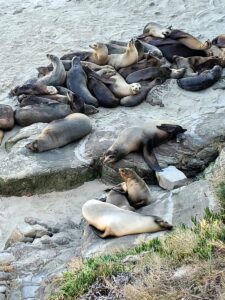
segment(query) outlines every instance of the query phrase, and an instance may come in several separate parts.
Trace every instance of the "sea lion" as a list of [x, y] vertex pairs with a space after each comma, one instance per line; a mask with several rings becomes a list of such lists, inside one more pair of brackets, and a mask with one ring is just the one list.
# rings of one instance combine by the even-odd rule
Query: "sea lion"
[[125, 67], [138, 62], [138, 52], [136, 48], [134, 40], [132, 38], [132, 40], [128, 42], [126, 50], [126, 52], [122, 54], [112, 54], [108, 56], [108, 61], [107, 63], [115, 68], [116, 70], [120, 68]]
[[194, 76], [198, 74], [194, 72], [194, 70], [189, 61], [189, 58], [187, 58], [175, 55], [173, 58], [173, 60], [174, 64], [178, 67], [176, 68], [184, 68], [185, 70], [183, 77]]
[[128, 154], [132, 152], [136, 152], [142, 150], [145, 161], [149, 165], [152, 170], [156, 171], [160, 171], [162, 170], [158, 163], [153, 151], [153, 148], [158, 146], [168, 141], [176, 138], [180, 138], [185, 131], [187, 131], [180, 126], [175, 124], [161, 124], [157, 121], [152, 121], [141, 126], [131, 127], [124, 129], [109, 148], [104, 155], [104, 163], [112, 164], [124, 157]]
[[116, 73], [116, 75], [111, 76], [111, 79], [115, 79], [115, 82], [109, 85], [110, 90], [114, 93], [115, 96], [120, 98], [131, 95], [135, 95], [139, 93], [141, 89], [141, 85], [138, 83], [136, 83], [128, 84], [122, 76], [118, 73]]
[[49, 95], [57, 94], [57, 89], [53, 86], [49, 86], [42, 84], [26, 84], [24, 85], [15, 87], [11, 92], [14, 96], [18, 96], [23, 94], [36, 95], [51, 94]]
[[22, 107], [29, 106], [37, 104], [45, 104], [54, 103], [58, 103], [58, 101], [49, 99], [50, 98], [39, 97], [41, 96], [30, 95], [26, 95], [25, 97], [24, 95], [20, 102], [19, 106]]
[[[38, 72], [38, 77], [42, 77], [50, 73], [53, 69], [53, 65], [51, 64], [47, 65], [49, 66], [43, 66], [36, 68]], [[70, 60], [61, 60], [61, 61], [63, 64], [65, 71], [69, 71], [70, 70], [72, 61]]]
[[68, 70], [67, 77], [67, 87], [74, 93], [82, 98], [86, 104], [89, 104], [94, 106], [97, 107], [99, 106], [98, 101], [94, 96], [92, 96], [87, 87], [87, 76], [85, 72], [82, 67], [80, 60], [78, 57], [74, 57], [72, 61], [72, 67], [69, 72]]
[[83, 216], [90, 225], [98, 230], [94, 232], [100, 237], [105, 238], [109, 236], [114, 236], [118, 237], [133, 234], [162, 231], [163, 230], [170, 230], [173, 226], [169, 224], [163, 220], [159, 217], [153, 216], [147, 216], [139, 214], [138, 213], [122, 209], [110, 203], [106, 203], [93, 199], [86, 202], [82, 207], [82, 212]]
[[150, 67], [160, 67], [163, 63], [162, 61], [155, 57], [150, 57], [152, 58], [142, 60], [137, 63], [127, 67], [121, 68], [119, 69], [118, 73], [124, 77], [125, 78], [130, 74], [136, 71], [144, 69]]
[[137, 173], [133, 170], [129, 168], [120, 168], [119, 171], [120, 175], [124, 181], [124, 182], [121, 187], [125, 191], [123, 192], [127, 192], [128, 198], [130, 205], [136, 208], [143, 206], [149, 205], [152, 201], [152, 196], [149, 189], [147, 185], [141, 177], [137, 175]]
[[179, 87], [186, 90], [191, 91], [199, 91], [207, 88], [211, 86], [216, 82], [218, 81], [221, 76], [222, 71], [222, 67], [221, 67], [217, 65], [210, 70], [202, 72], [200, 75], [195, 75], [197, 76], [183, 78], [178, 80], [177, 82]]
[[145, 100], [146, 96], [151, 89], [155, 86], [163, 83], [163, 80], [160, 78], [156, 78], [156, 79], [150, 82], [141, 82], [141, 89], [139, 93], [135, 95], [132, 95], [124, 97], [120, 99], [120, 104], [121, 106], [132, 107], [138, 105]]
[[188, 61], [194, 70], [195, 71], [200, 73], [207, 70], [211, 69], [216, 65], [218, 65], [224, 68], [225, 66], [225, 59], [216, 56], [204, 57], [194, 56], [188, 58]]
[[[125, 46], [121, 46], [117, 44], [114, 44], [110, 42], [111, 43], [106, 44], [109, 52], [109, 55], [114, 54], [122, 54], [126, 52], [126, 43]], [[144, 48], [141, 42], [137, 39], [135, 39], [135, 46], [138, 52], [138, 61], [142, 59], [144, 55]]]
[[94, 50], [94, 51], [88, 58], [87, 60], [93, 63], [100, 65], [106, 65], [108, 60], [108, 49], [106, 45], [102, 43], [97, 42], [90, 45], [88, 46]]
[[112, 189], [111, 189], [107, 196], [106, 201], [106, 203], [110, 203], [122, 209], [130, 210], [131, 211], [135, 211], [135, 209], [131, 206], [130, 205], [128, 201], [126, 196], [122, 193], [119, 191]]
[[196, 38], [190, 34], [182, 31], [180, 30], [172, 30], [167, 36], [167, 38], [170, 38], [174, 40], [178, 40], [179, 42], [180, 43], [191, 49], [196, 50], [207, 50], [211, 47], [212, 43], [208, 40], [203, 43], [201, 42]]
[[8, 105], [2, 104], [0, 104], [0, 129], [7, 130], [11, 130], [13, 128], [14, 124], [14, 113], [12, 107]]
[[38, 78], [35, 84], [42, 85], [42, 84], [46, 85], [51, 86], [63, 85], [65, 83], [66, 79], [66, 72], [62, 62], [57, 56], [51, 54], [47, 54], [46, 56], [51, 62], [53, 66], [53, 68], [52, 72], [51, 72], [45, 76]]
[[54, 120], [61, 119], [72, 113], [70, 106], [62, 103], [49, 103], [43, 104], [36, 104], [15, 109], [15, 120], [18, 125], [23, 126], [28, 126], [34, 123], [42, 122], [44, 123], [48, 123]]
[[215, 38], [212, 40], [212, 44], [218, 47], [219, 48], [225, 48], [225, 36], [224, 34], [220, 34], [222, 35], [219, 35]]
[[166, 79], [171, 78], [175, 78], [177, 79], [182, 77], [185, 71], [185, 69], [173, 69], [166, 67], [149, 67], [144, 69], [136, 71], [128, 75], [126, 79], [127, 83], [132, 83], [141, 81], [146, 80], [152, 80], [158, 77], [161, 78]]
[[0, 146], [2, 142], [2, 141], [4, 137], [4, 131], [2, 130], [0, 130]]
[[143, 41], [139, 40], [141, 43], [144, 49], [144, 52], [151, 56], [156, 57], [160, 59], [164, 56], [163, 55], [159, 48], [156, 47], [156, 46], [146, 43]]
[[42, 131], [34, 141], [26, 145], [26, 148], [32, 151], [37, 152], [41, 152], [60, 147], [64, 146], [72, 142], [74, 142], [82, 138], [91, 132], [92, 126], [89, 118], [85, 115], [78, 113], [73, 113], [63, 119], [60, 119], [52, 122], [48, 125]]
[[169, 35], [171, 33], [171, 29], [169, 27], [165, 27], [157, 23], [153, 22], [149, 22], [144, 28], [143, 30], [143, 34], [138, 36], [138, 38], [142, 38], [148, 36], [157, 37], [162, 39]]
[[[69, 104], [69, 100], [68, 97], [60, 94], [56, 94], [52, 95], [48, 94], [45, 94], [41, 95], [41, 98], [45, 98], [50, 100], [54, 100], [60, 103]], [[18, 97], [18, 101], [21, 102], [29, 96], [30, 95], [21, 95]], [[33, 95], [33, 99], [37, 98], [38, 96]]]

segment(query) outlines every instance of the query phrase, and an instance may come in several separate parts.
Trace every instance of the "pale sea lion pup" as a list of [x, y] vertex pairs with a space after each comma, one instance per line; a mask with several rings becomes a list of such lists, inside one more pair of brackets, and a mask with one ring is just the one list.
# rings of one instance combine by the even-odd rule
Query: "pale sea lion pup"
[[55, 86], [59, 85], [59, 86], [64, 84], [66, 80], [66, 72], [63, 64], [61, 60], [56, 56], [51, 54], [46, 54], [47, 57], [51, 62], [53, 66], [53, 70], [45, 76], [38, 78], [35, 84], [41, 84], [51, 86]]
[[133, 170], [129, 168], [121, 168], [120, 167], [119, 172], [121, 176], [124, 181], [124, 183], [122, 183], [122, 189], [128, 194], [128, 198], [130, 205], [136, 208], [150, 204], [152, 201], [152, 197], [149, 189], [147, 185], [141, 177], [137, 175], [137, 173]]
[[125, 53], [121, 54], [112, 54], [108, 56], [108, 64], [112, 66], [116, 69], [123, 68], [121, 67], [126, 67], [130, 65], [138, 62], [138, 52], [136, 48], [134, 40], [132, 40], [128, 42], [127, 47]]
[[110, 236], [114, 236], [118, 237], [132, 234], [147, 233], [156, 232], [164, 230], [171, 230], [173, 226], [168, 223], [159, 217], [155, 216], [147, 216], [139, 214], [138, 213], [122, 209], [112, 204], [103, 202], [93, 199], [88, 201], [83, 205], [82, 210], [83, 217], [85, 218], [90, 225], [97, 229], [95, 232], [99, 237], [104, 238]]
[[122, 76], [118, 73], [117, 73], [109, 78], [114, 79], [116, 80], [111, 84], [109, 86], [110, 89], [115, 95], [116, 96], [120, 98], [131, 95], [135, 95], [139, 93], [141, 89], [141, 85], [138, 83], [136, 83], [128, 84]]
[[72, 142], [74, 142], [82, 138], [92, 131], [92, 126], [90, 120], [86, 115], [79, 113], [73, 113], [63, 119], [57, 120], [52, 122], [44, 128], [38, 137], [32, 142], [26, 145], [29, 150], [36, 152], [41, 152], [60, 147], [64, 146]]
[[155, 37], [164, 38], [169, 34], [170, 34], [171, 30], [170, 28], [167, 28], [157, 23], [153, 22], [149, 22], [144, 28], [143, 30], [143, 34], [137, 37], [139, 38], [143, 38], [147, 36], [151, 36]]
[[106, 45], [102, 43], [97, 42], [90, 45], [88, 46], [94, 50], [94, 52], [89, 56], [88, 61], [94, 63], [98, 65], [106, 65], [108, 60], [108, 49]]

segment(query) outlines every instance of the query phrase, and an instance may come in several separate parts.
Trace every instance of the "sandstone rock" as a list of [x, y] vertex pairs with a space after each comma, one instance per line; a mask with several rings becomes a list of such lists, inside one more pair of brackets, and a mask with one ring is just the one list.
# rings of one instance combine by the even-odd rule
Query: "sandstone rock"
[[170, 166], [166, 168], [161, 172], [156, 172], [156, 175], [159, 185], [160, 186], [165, 189], [170, 190], [174, 189], [175, 188], [180, 187], [186, 184], [187, 182], [187, 178], [183, 172], [179, 171], [176, 167], [172, 166]]

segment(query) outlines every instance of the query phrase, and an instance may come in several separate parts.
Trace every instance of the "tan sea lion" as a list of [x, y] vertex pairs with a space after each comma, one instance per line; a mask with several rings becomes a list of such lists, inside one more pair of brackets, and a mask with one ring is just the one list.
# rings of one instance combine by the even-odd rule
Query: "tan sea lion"
[[176, 124], [162, 124], [158, 121], [152, 121], [141, 126], [131, 127], [124, 129], [119, 135], [104, 155], [104, 163], [110, 164], [114, 163], [127, 155], [127, 154], [141, 150], [143, 151], [143, 155], [146, 162], [152, 170], [158, 171], [162, 171], [162, 170], [158, 163], [153, 151], [153, 148], [156, 147], [169, 140], [182, 138], [182, 134], [187, 130]]
[[4, 137], [4, 131], [2, 130], [0, 130], [0, 146], [2, 142], [2, 141]]
[[64, 146], [72, 142], [74, 142], [82, 138], [91, 132], [92, 126], [90, 120], [86, 115], [79, 113], [73, 113], [63, 119], [60, 119], [52, 122], [43, 129], [42, 131], [34, 141], [26, 145], [26, 148], [32, 151], [37, 152], [41, 152], [60, 147]]
[[121, 184], [122, 189], [126, 192], [127, 192], [128, 198], [130, 205], [136, 208], [143, 206], [148, 205], [152, 202], [152, 197], [149, 189], [147, 185], [141, 177], [133, 170], [129, 168], [120, 168], [119, 171], [120, 175], [124, 181], [125, 182]]
[[139, 36], [138, 37], [138, 38], [142, 38], [148, 36], [156, 37], [160, 38], [164, 38], [169, 34], [171, 33], [171, 29], [163, 26], [157, 23], [153, 22], [149, 22], [144, 28], [143, 30], [143, 34]]
[[136, 83], [128, 84], [122, 76], [118, 73], [117, 73], [109, 78], [114, 79], [116, 80], [111, 84], [108, 86], [115, 95], [116, 96], [120, 98], [131, 95], [135, 95], [139, 93], [141, 89], [141, 85], [138, 83]]
[[112, 204], [103, 202], [93, 199], [88, 201], [83, 205], [82, 210], [83, 217], [85, 218], [90, 225], [97, 229], [95, 232], [99, 237], [104, 238], [110, 236], [114, 236], [118, 237], [133, 234], [162, 231], [163, 230], [171, 230], [173, 226], [168, 223], [159, 217], [155, 216], [147, 216], [139, 214], [138, 213], [122, 209]]
[[115, 68], [116, 70], [123, 67], [126, 67], [133, 64], [138, 62], [138, 52], [136, 48], [134, 40], [130, 40], [127, 45], [126, 52], [122, 54], [112, 54], [108, 56], [108, 61], [107, 63]]
[[46, 54], [47, 57], [51, 62], [53, 66], [53, 70], [45, 76], [38, 78], [35, 84], [42, 85], [55, 86], [59, 85], [59, 86], [64, 84], [66, 80], [66, 72], [63, 64], [61, 60], [56, 56], [51, 54]]
[[114, 189], [111, 189], [107, 196], [106, 201], [106, 203], [110, 203], [122, 209], [126, 209], [131, 211], [135, 211], [135, 209], [131, 206], [130, 205], [127, 199], [127, 198], [124, 193], [121, 193], [121, 192]]
[[87, 61], [89, 61], [96, 64], [101, 65], [106, 65], [108, 60], [108, 49], [106, 45], [102, 43], [97, 42], [90, 45], [89, 46], [90, 48], [94, 50], [92, 54], [88, 57]]

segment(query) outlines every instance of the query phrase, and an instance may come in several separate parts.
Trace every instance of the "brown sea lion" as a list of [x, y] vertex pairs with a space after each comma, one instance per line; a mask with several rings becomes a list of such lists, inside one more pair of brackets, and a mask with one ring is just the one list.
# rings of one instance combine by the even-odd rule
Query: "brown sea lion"
[[220, 34], [222, 35], [219, 35], [215, 38], [212, 40], [212, 44], [218, 47], [219, 48], [225, 48], [225, 34]]
[[169, 27], [165, 27], [157, 23], [153, 22], [149, 22], [144, 28], [143, 30], [143, 34], [139, 36], [138, 37], [138, 38], [142, 38], [148, 36], [157, 37], [162, 39], [169, 35], [171, 33], [171, 29]]
[[24, 85], [15, 87], [11, 92], [14, 96], [18, 96], [22, 94], [36, 95], [51, 94], [49, 95], [57, 94], [57, 89], [53, 86], [49, 86], [42, 84], [26, 84]]
[[7, 130], [11, 130], [13, 128], [14, 124], [14, 113], [12, 107], [8, 105], [2, 104], [0, 104], [0, 129]]
[[197, 73], [195, 73], [192, 65], [190, 64], [189, 59], [190, 58], [187, 58], [175, 55], [173, 58], [173, 61], [177, 68], [184, 68], [185, 70], [183, 77], [185, 77], [197, 75]]
[[158, 163], [153, 151], [153, 148], [158, 146], [168, 141], [174, 139], [182, 137], [180, 136], [187, 130], [176, 124], [161, 124], [157, 121], [152, 121], [141, 126], [131, 127], [124, 129], [109, 148], [104, 155], [104, 163], [112, 164], [121, 159], [131, 152], [136, 152], [142, 150], [145, 161], [149, 165], [152, 170], [156, 171], [160, 171], [162, 170]]
[[41, 104], [58, 103], [58, 101], [49, 99], [50, 98], [39, 97], [41, 96], [30, 95], [26, 95], [25, 97], [24, 95], [20, 102], [19, 106], [21, 107], [30, 106], [36, 104]]
[[138, 52], [135, 45], [135, 41], [134, 40], [130, 40], [127, 45], [126, 52], [122, 54], [112, 54], [108, 56], [108, 61], [107, 63], [115, 68], [116, 70], [120, 68], [125, 67], [138, 62]]
[[165, 230], [171, 230], [173, 226], [169, 224], [163, 220], [159, 217], [153, 216], [146, 216], [130, 211], [120, 208], [112, 204], [103, 202], [93, 199], [86, 202], [82, 207], [82, 212], [83, 216], [87, 221], [90, 225], [97, 229], [95, 232], [99, 237], [104, 238], [110, 236], [114, 236], [118, 237], [127, 235], [134, 234], [149, 232], [155, 232]]
[[131, 206], [130, 205], [128, 201], [126, 196], [122, 193], [119, 191], [112, 189], [111, 189], [107, 196], [106, 201], [106, 203], [110, 203], [122, 209], [130, 210], [131, 211], [135, 211], [135, 209]]
[[41, 152], [60, 147], [64, 146], [72, 142], [74, 142], [82, 138], [91, 132], [92, 126], [90, 120], [86, 115], [78, 113], [73, 113], [63, 119], [60, 119], [52, 122], [43, 129], [42, 131], [34, 141], [25, 146], [30, 150], [36, 152]]

